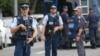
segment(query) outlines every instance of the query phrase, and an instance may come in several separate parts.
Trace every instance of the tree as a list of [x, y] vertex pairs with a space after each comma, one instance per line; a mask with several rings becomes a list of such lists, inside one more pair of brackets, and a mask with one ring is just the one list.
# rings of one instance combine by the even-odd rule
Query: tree
[[27, 2], [29, 2], [29, 0], [18, 0], [18, 3]]
[[[0, 8], [2, 8], [3, 16], [13, 16], [14, 12], [14, 0], [0, 0]], [[18, 0], [18, 4], [24, 2], [30, 2], [31, 7], [30, 8], [30, 13], [32, 14], [36, 12], [41, 12], [42, 10], [42, 6], [41, 5], [43, 2], [43, 0]], [[39, 3], [39, 4], [38, 5], [38, 3]]]
[[[14, 10], [14, 0], [0, 0], [0, 8], [2, 8], [3, 16], [13, 16]], [[18, 0], [18, 4], [22, 2], [29, 2], [29, 0]]]
[[[12, 8], [13, 2], [13, 0], [0, 0], [0, 7], [2, 10], [3, 14], [8, 15], [10, 15], [11, 14], [12, 16], [13, 11], [12, 13], [13, 9], [13, 6]], [[8, 4], [8, 2], [9, 2], [9, 3]], [[9, 13], [9, 14], [8, 14], [8, 13]]]
[[43, 0], [39, 0], [36, 5], [35, 11], [36, 9], [35, 13], [37, 14], [38, 13], [43, 13]]
[[31, 12], [31, 14], [35, 13], [35, 10], [37, 3], [39, 0], [30, 0], [31, 8], [30, 14]]

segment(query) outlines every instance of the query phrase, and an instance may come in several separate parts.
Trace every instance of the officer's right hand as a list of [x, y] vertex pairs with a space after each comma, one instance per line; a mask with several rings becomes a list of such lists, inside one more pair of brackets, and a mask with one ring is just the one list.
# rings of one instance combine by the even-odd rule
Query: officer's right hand
[[59, 27], [55, 27], [54, 29], [54, 33], [59, 30]]
[[22, 24], [18, 25], [20, 26], [22, 30], [26, 30], [26, 26], [25, 26]]
[[42, 35], [42, 41], [45, 41], [46, 40], [44, 35]]

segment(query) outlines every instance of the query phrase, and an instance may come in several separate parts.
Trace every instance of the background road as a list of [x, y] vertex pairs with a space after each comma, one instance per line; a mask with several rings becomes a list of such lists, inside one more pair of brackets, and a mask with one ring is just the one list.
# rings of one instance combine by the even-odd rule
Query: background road
[[[31, 51], [32, 49], [31, 56], [44, 56], [44, 43], [42, 42], [39, 42], [35, 43], [36, 44], [32, 47]], [[69, 50], [66, 49], [58, 50], [58, 56], [79, 56], [77, 54], [77, 50], [78, 49], [74, 48]], [[2, 50], [0, 50], [0, 56], [13, 56], [14, 50], [14, 46], [10, 46], [10, 47], [5, 48]], [[86, 55], [89, 56], [100, 56], [100, 48], [94, 49], [86, 48]]]

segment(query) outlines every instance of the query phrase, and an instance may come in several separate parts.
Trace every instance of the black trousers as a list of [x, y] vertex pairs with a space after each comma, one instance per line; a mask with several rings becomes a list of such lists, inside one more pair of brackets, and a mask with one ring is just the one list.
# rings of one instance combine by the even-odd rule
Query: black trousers
[[97, 28], [90, 28], [89, 31], [90, 39], [92, 47], [94, 45], [96, 45], [96, 40]]
[[69, 32], [68, 29], [67, 25], [65, 26], [64, 24], [64, 27], [62, 31], [62, 35], [60, 43], [62, 46], [70, 47], [70, 41], [68, 33]]

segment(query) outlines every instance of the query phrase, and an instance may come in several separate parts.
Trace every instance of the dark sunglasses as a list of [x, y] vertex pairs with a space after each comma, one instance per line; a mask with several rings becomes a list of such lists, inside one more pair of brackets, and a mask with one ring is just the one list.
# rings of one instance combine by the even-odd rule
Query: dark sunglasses
[[28, 7], [21, 7], [22, 10], [24, 10], [28, 9]]
[[55, 10], [57, 8], [51, 8], [51, 10]]

